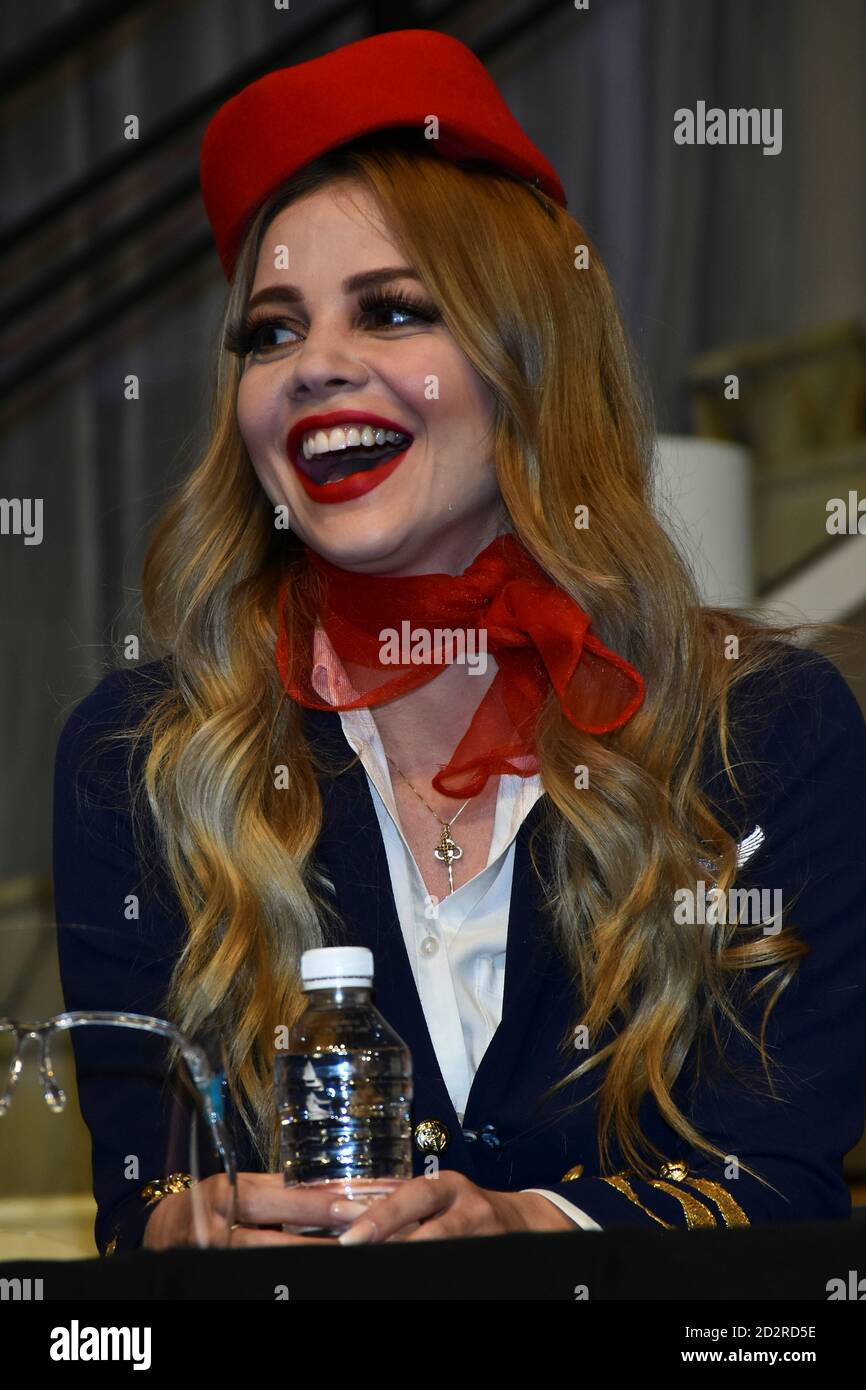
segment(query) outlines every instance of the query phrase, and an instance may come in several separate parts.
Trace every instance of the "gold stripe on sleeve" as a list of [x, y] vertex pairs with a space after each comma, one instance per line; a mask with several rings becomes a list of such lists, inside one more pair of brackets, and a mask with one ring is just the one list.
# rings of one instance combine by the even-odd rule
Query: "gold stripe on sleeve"
[[661, 1180], [651, 1180], [650, 1185], [655, 1188], [663, 1191], [678, 1201], [681, 1205], [685, 1214], [688, 1229], [716, 1227], [718, 1223], [710, 1209], [692, 1195], [684, 1192], [672, 1184]]
[[730, 1227], [739, 1227], [750, 1226], [750, 1222], [744, 1211], [723, 1185], [714, 1181], [690, 1176], [687, 1180], [688, 1184], [701, 1192], [715, 1203], [721, 1212], [725, 1224]]
[[642, 1203], [626, 1178], [620, 1175], [610, 1177], [604, 1177], [600, 1179], [613, 1187], [648, 1215], [656, 1222], [666, 1229], [675, 1229], [672, 1225], [658, 1216]]

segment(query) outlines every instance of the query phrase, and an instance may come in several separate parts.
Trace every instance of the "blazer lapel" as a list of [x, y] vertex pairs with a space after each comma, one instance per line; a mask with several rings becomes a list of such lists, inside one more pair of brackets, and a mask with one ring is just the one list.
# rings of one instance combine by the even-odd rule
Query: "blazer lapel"
[[[515, 855], [506, 948], [506, 961], [502, 1018], [478, 1067], [469, 1094], [463, 1123], [470, 1128], [478, 1128], [499, 1110], [499, 1097], [512, 1083], [512, 1078], [519, 1072], [528, 1032], [545, 983], [549, 976], [549, 948], [541, 911], [541, 887], [532, 864], [529, 843], [534, 828], [542, 824], [547, 813], [547, 797], [542, 795], [537, 801], [519, 829], [515, 844]], [[538, 853], [543, 866], [545, 837], [539, 836]]]

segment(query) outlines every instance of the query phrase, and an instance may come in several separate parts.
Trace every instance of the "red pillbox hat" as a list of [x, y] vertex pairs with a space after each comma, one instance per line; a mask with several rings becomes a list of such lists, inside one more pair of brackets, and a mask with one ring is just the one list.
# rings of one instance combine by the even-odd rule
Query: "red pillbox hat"
[[486, 68], [465, 44], [443, 32], [419, 29], [391, 31], [346, 45], [318, 58], [270, 73], [248, 85], [218, 109], [205, 130], [200, 153], [200, 179], [203, 199], [225, 274], [230, 281], [245, 228], [253, 213], [276, 187], [321, 154], [369, 132], [396, 127], [415, 128], [422, 139], [427, 118], [438, 118], [438, 139], [425, 140], [425, 147], [452, 161], [483, 159], [529, 181], [565, 208], [567, 199], [555, 170], [516, 122]]

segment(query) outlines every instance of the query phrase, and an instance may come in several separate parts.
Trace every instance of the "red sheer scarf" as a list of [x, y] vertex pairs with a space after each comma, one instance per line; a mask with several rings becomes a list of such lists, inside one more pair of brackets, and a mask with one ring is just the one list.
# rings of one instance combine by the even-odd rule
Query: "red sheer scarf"
[[334, 704], [323, 700], [312, 683], [315, 620], [310, 619], [289, 639], [285, 621], [286, 578], [279, 590], [276, 665], [288, 694], [306, 708], [346, 710], [385, 703], [434, 678], [453, 660], [482, 669], [484, 652], [495, 657], [497, 671], [448, 762], [431, 781], [440, 794], [461, 799], [480, 793], [492, 774], [528, 776], [538, 771], [533, 738], [537, 716], [552, 686], [569, 721], [581, 731], [600, 735], [622, 726], [644, 699], [644, 679], [629, 663], [606, 647], [589, 631], [591, 619], [563, 590], [553, 583], [513, 535], [498, 536], [459, 576], [437, 573], [406, 577], [374, 576], [339, 569], [305, 546], [308, 561], [324, 583], [317, 617], [342, 666]]

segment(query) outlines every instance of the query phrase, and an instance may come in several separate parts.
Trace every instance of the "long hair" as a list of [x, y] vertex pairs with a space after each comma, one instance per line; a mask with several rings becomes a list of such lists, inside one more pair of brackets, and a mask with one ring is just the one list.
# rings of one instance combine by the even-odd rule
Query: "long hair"
[[[602, 1171], [609, 1166], [612, 1140], [629, 1166], [648, 1174], [655, 1149], [639, 1125], [638, 1109], [649, 1095], [672, 1129], [693, 1147], [721, 1155], [691, 1124], [672, 1094], [686, 1061], [724, 1030], [738, 1029], [754, 1043], [770, 1081], [763, 1036], [768, 1014], [807, 948], [788, 930], [771, 936], [728, 920], [699, 930], [674, 926], [674, 894], [700, 877], [699, 859], [714, 861], [716, 889], [725, 895], [736, 874], [736, 838], [717, 820], [700, 784], [702, 747], [716, 738], [729, 783], [736, 789], [737, 730], [728, 724], [732, 688], [757, 670], [779, 667], [798, 628], [772, 626], [742, 611], [702, 607], [690, 567], [658, 518], [653, 495], [654, 429], [648, 389], [632, 355], [603, 262], [581, 225], [540, 191], [483, 164], [457, 166], [404, 136], [379, 136], [328, 153], [278, 189], [253, 217], [240, 250], [216, 355], [210, 439], [202, 456], [165, 506], [152, 533], [142, 577], [145, 640], [170, 659], [171, 679], [129, 735], [147, 751], [131, 793], [134, 824], [149, 813], [189, 930], [171, 979], [168, 1014], [189, 1035], [217, 1026], [226, 1039], [228, 1087], [264, 1164], [276, 1165], [278, 1128], [271, 1083], [276, 1028], [293, 1022], [304, 1006], [298, 972], [301, 951], [340, 937], [313, 864], [323, 811], [313, 751], [275, 669], [276, 595], [282, 578], [291, 575], [284, 616], [290, 637], [317, 599], [298, 538], [274, 527], [274, 508], [258, 483], [234, 412], [242, 363], [222, 346], [225, 332], [241, 318], [264, 236], [276, 211], [333, 180], [362, 180], [373, 193], [388, 227], [419, 273], [454, 339], [495, 396], [495, 468], [511, 528], [548, 575], [591, 615], [594, 632], [645, 675], [645, 703], [623, 728], [599, 738], [576, 731], [551, 695], [538, 721], [537, 750], [546, 800], [544, 889], [551, 936], [575, 983], [575, 1019], [596, 1045], [550, 1092], [598, 1067], [598, 1142]], [[758, 1037], [745, 1028], [734, 1000], [765, 999]], [[575, 527], [576, 507], [587, 507], [588, 526]], [[562, 1054], [576, 1056], [570, 1030]]]

